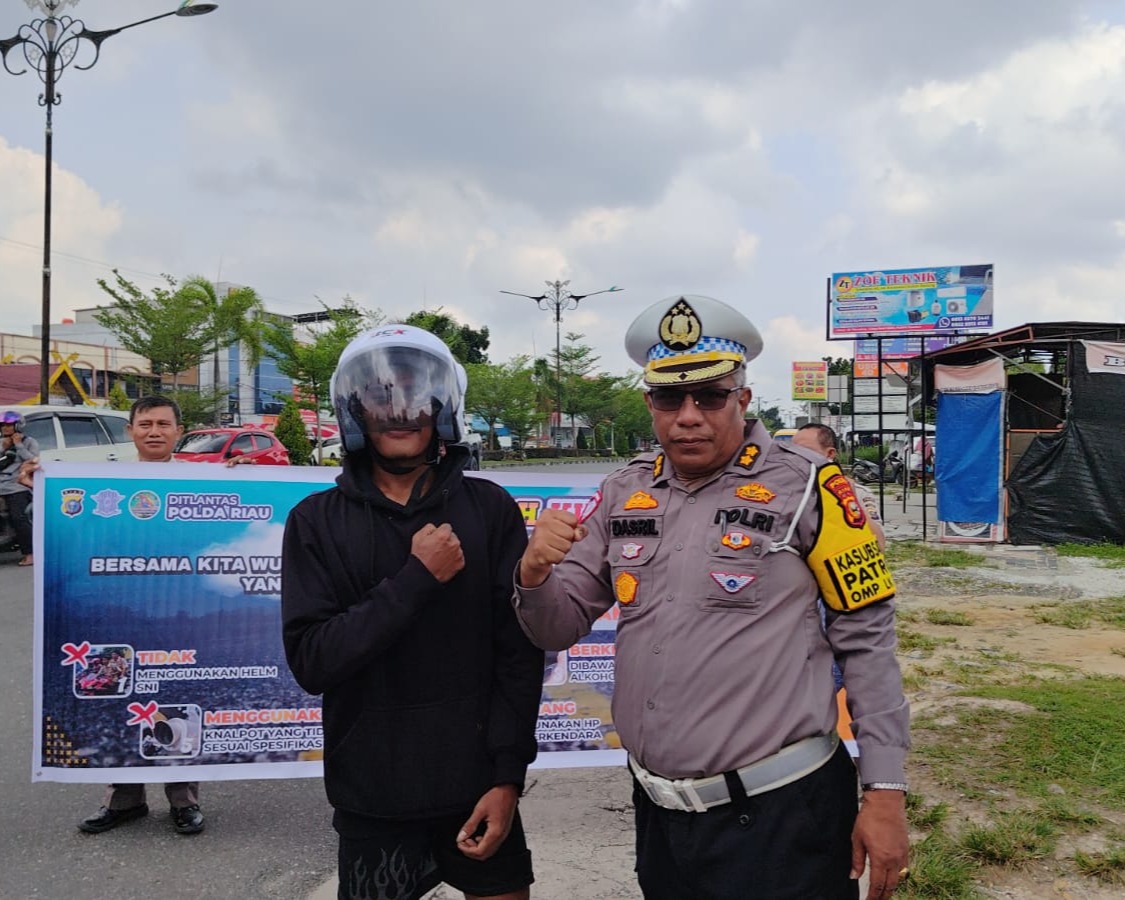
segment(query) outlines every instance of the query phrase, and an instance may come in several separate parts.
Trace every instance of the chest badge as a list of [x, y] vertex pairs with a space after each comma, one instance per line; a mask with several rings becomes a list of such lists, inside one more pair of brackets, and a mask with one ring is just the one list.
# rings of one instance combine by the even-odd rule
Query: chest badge
[[752, 545], [752, 538], [744, 532], [738, 531], [732, 531], [723, 535], [721, 542], [724, 546], [734, 550], [741, 550]]
[[768, 503], [777, 497], [776, 493], [771, 491], [763, 485], [757, 482], [752, 482], [737, 487], [735, 493], [738, 498], [752, 502], [763, 503]]
[[643, 545], [631, 542], [623, 545], [620, 554], [622, 559], [636, 559], [640, 554], [643, 549]]
[[637, 491], [630, 496], [625, 502], [623, 508], [625, 510], [643, 509], [645, 510], [658, 508], [659, 502], [651, 495], [644, 491]]
[[750, 574], [735, 574], [719, 572], [710, 572], [711, 577], [723, 590], [729, 594], [733, 594], [737, 593], [755, 581], [758, 576]]
[[616, 598], [620, 604], [625, 605], [632, 604], [636, 599], [639, 582], [638, 578], [630, 572], [624, 572], [617, 575], [614, 582], [614, 590]]

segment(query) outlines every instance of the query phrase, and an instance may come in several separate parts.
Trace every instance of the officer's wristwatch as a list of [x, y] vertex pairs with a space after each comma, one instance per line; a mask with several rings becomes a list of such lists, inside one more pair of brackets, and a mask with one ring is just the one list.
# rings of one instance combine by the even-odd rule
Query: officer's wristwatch
[[865, 783], [861, 785], [864, 792], [874, 790], [895, 790], [904, 792], [908, 792], [908, 786], [906, 783], [894, 782], [875, 782], [871, 783]]

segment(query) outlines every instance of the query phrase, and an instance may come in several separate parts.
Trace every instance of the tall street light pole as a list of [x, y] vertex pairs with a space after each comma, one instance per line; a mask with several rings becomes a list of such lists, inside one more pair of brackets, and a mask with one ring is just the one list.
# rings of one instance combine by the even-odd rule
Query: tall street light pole
[[185, 0], [174, 10], [108, 30], [90, 31], [81, 20], [65, 15], [56, 15], [60, 9], [78, 4], [79, 0], [25, 0], [30, 9], [43, 11], [44, 16], [22, 26], [14, 36], [0, 41], [0, 58], [6, 71], [14, 75], [26, 74], [28, 68], [13, 69], [9, 57], [21, 52], [27, 66], [35, 71], [45, 87], [38, 103], [46, 109], [45, 138], [44, 224], [42, 279], [40, 386], [40, 403], [48, 403], [51, 299], [51, 217], [52, 201], [53, 107], [61, 102], [61, 94], [56, 92], [56, 85], [63, 72], [76, 58], [86, 40], [92, 50], [92, 57], [87, 64], [75, 64], [75, 69], [91, 69], [99, 59], [102, 43], [110, 37], [130, 28], [170, 16], [187, 17], [210, 13], [217, 8], [217, 3], [197, 3]]
[[559, 430], [562, 424], [562, 411], [561, 352], [560, 334], [562, 311], [577, 309], [580, 300], [600, 294], [622, 291], [624, 289], [616, 286], [584, 294], [574, 294], [568, 289], [569, 281], [546, 280], [548, 292], [538, 295], [529, 295], [516, 292], [501, 290], [500, 293], [528, 298], [536, 302], [540, 309], [553, 311], [554, 315], [556, 335], [556, 402], [555, 407]]

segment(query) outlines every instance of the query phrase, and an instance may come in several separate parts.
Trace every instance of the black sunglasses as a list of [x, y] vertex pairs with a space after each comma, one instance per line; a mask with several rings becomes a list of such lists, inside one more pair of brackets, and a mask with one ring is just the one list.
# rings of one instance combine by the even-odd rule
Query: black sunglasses
[[731, 394], [744, 389], [740, 387], [732, 388], [706, 388], [689, 391], [675, 388], [656, 388], [647, 392], [653, 407], [659, 411], [678, 411], [681, 407], [685, 398], [690, 397], [698, 408], [705, 411], [717, 411], [725, 407]]

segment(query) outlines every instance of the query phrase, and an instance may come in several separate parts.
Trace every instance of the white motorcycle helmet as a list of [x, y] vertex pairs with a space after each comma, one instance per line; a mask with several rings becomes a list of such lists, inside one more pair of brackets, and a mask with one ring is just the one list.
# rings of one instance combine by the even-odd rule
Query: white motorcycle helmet
[[438, 440], [448, 443], [457, 443], [463, 440], [463, 404], [467, 383], [466, 372], [443, 341], [431, 332], [409, 325], [396, 324], [381, 326], [363, 333], [352, 340], [343, 351], [331, 380], [331, 393], [345, 451], [358, 452], [364, 448], [368, 431], [393, 428], [433, 426]]

